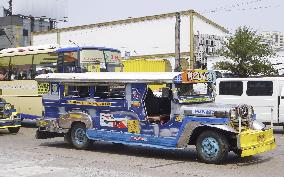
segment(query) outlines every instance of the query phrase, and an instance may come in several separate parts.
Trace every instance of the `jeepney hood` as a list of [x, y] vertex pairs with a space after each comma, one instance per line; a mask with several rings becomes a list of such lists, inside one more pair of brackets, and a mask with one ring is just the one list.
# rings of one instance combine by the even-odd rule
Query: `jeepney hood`
[[183, 116], [209, 117], [222, 118], [229, 118], [230, 122], [230, 126], [232, 126], [236, 131], [250, 129], [257, 130], [261, 130], [266, 127], [265, 126], [264, 124], [255, 120], [255, 115], [252, 106], [243, 104], [238, 105], [234, 104], [230, 104], [210, 103], [200, 103], [202, 104], [180, 105], [180, 114]]
[[188, 115], [201, 116], [216, 116], [218, 117], [229, 116], [229, 113], [231, 109], [237, 107], [237, 105], [233, 104], [224, 104], [218, 103], [212, 102], [214, 103], [207, 103], [195, 104], [185, 105], [181, 105], [180, 109], [180, 113], [184, 115], [184, 116]]

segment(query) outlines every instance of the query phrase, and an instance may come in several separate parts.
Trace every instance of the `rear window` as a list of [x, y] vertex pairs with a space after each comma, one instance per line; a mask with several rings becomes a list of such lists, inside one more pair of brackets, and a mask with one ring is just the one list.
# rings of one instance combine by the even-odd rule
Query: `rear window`
[[232, 95], [241, 96], [243, 92], [243, 82], [241, 81], [227, 81], [225, 82], [220, 82], [219, 87], [219, 95]]
[[273, 92], [273, 82], [271, 81], [248, 81], [247, 84], [247, 90], [246, 92], [248, 96], [272, 96]]

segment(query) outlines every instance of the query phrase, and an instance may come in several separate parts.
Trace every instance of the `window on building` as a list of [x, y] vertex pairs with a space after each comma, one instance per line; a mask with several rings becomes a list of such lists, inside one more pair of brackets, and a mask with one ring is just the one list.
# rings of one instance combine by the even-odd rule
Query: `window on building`
[[209, 40], [206, 40], [206, 45], [209, 45]]
[[227, 82], [220, 82], [219, 87], [219, 95], [232, 95], [241, 96], [243, 92], [243, 82], [241, 81], [227, 81], [229, 82], [225, 81]]
[[273, 93], [273, 82], [271, 81], [248, 81], [247, 86], [247, 90], [246, 92], [248, 96], [271, 96]]
[[23, 29], [23, 36], [28, 36], [28, 30], [27, 29]]

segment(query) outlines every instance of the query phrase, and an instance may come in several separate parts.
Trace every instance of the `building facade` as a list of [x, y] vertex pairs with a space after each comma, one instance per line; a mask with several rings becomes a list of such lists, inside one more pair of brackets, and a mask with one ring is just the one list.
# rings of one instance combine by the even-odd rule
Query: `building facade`
[[[27, 17], [19, 15], [12, 15], [7, 16], [4, 11], [0, 14], [0, 49], [19, 47], [27, 46], [31, 45], [31, 36], [32, 32], [40, 32], [48, 30], [53, 28], [53, 23], [51, 23], [47, 20], [42, 18]], [[1, 9], [0, 7], [0, 11], [2, 11]]]
[[[228, 34], [227, 30], [221, 26], [192, 10], [184, 11], [157, 15], [126, 19], [122, 20], [65, 28], [42, 32], [33, 34], [32, 44], [35, 45], [55, 44], [81, 46], [91, 46], [110, 47], [120, 50], [122, 54], [125, 54], [125, 58], [133, 59], [137, 58], [154, 59], [166, 59], [170, 60], [173, 66], [177, 66], [177, 34], [177, 19], [180, 15], [179, 45], [180, 53], [180, 58], [188, 61], [190, 67], [194, 66], [196, 68], [193, 63], [197, 63], [198, 59], [202, 64], [204, 60], [197, 56], [192, 56], [192, 53], [199, 53], [203, 55], [206, 51], [210, 53], [216, 50], [217, 41]], [[194, 49], [194, 46], [202, 47], [201, 41], [205, 42], [202, 49]], [[199, 39], [195, 40], [197, 34], [199, 34]], [[195, 43], [200, 41], [200, 45]], [[213, 44], [211, 44], [213, 39]]]
[[275, 31], [265, 31], [260, 34], [263, 36], [263, 42], [271, 46], [275, 51], [284, 50], [284, 34], [283, 32]]

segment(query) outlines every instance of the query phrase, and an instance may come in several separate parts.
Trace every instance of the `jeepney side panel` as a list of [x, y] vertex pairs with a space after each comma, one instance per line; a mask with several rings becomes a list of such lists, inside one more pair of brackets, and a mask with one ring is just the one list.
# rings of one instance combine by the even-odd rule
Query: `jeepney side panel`
[[44, 119], [58, 119], [60, 115], [62, 109], [60, 106], [60, 100], [62, 92], [64, 88], [63, 87], [60, 83], [46, 83], [44, 84], [48, 84], [48, 88], [42, 96], [42, 102], [44, 109]]
[[226, 124], [229, 122], [229, 119], [227, 118], [204, 117], [194, 117], [186, 116], [184, 117], [183, 118], [182, 125], [180, 126], [178, 134], [176, 140], [177, 138], [177, 140], [176, 144], [177, 148], [183, 148], [187, 146], [191, 137], [192, 134], [196, 128], [204, 127], [209, 129], [210, 128], [214, 128], [225, 131], [233, 133], [235, 133], [235, 130], [231, 127]]
[[108, 131], [108, 129], [91, 129], [87, 130], [87, 135], [90, 139], [99, 140], [104, 140], [108, 141], [113, 142], [136, 145], [157, 147], [162, 148], [176, 148], [176, 139], [178, 132], [178, 128], [183, 122], [178, 118], [174, 117], [164, 124], [151, 123], [146, 120], [146, 112], [144, 102], [145, 97], [147, 90], [147, 84], [134, 83], [129, 90], [132, 93], [126, 93], [131, 95], [131, 101], [132, 102], [128, 103], [129, 111], [125, 111], [117, 112], [121, 117], [127, 116], [127, 127], [128, 131], [123, 132], [115, 131]]
[[[127, 131], [127, 117], [122, 113], [127, 111], [127, 102], [125, 98], [105, 98], [105, 99], [98, 97], [94, 98], [94, 94], [91, 94], [83, 98], [77, 97], [63, 97], [60, 102], [60, 105], [65, 108], [61, 111], [61, 116], [59, 121], [64, 128], [71, 128], [72, 123], [79, 121], [85, 123], [87, 128], [99, 129], [103, 129], [106, 131], [120, 131], [124, 132]], [[94, 93], [94, 86], [90, 86], [90, 93]]]

